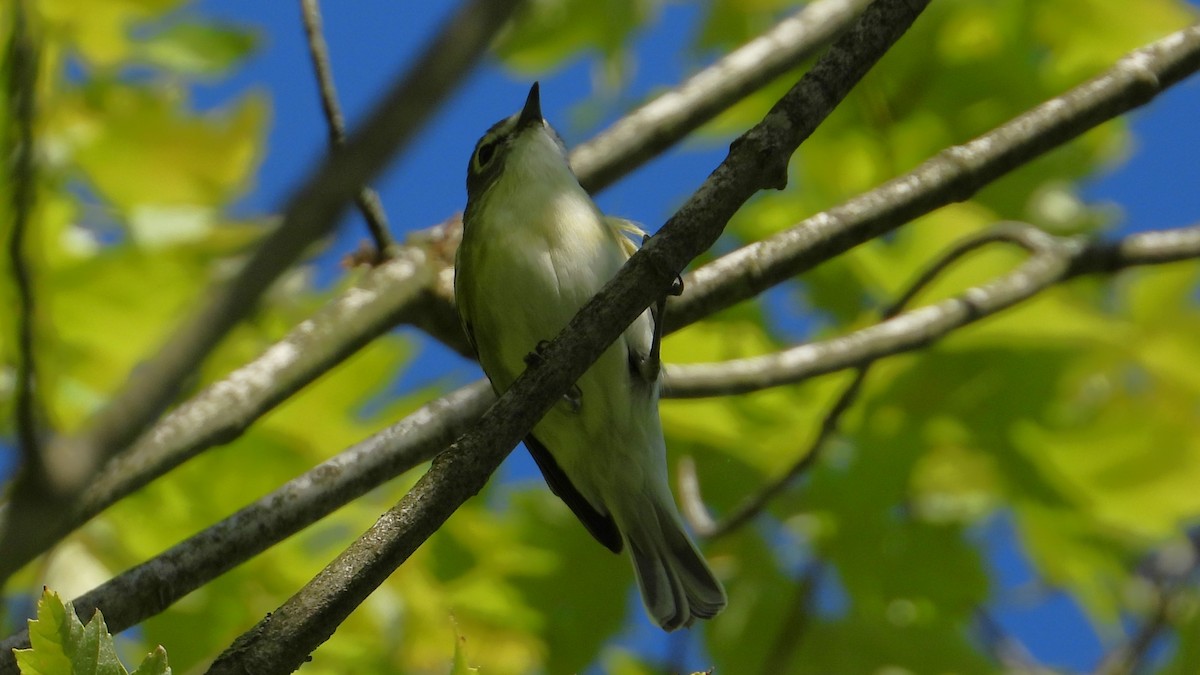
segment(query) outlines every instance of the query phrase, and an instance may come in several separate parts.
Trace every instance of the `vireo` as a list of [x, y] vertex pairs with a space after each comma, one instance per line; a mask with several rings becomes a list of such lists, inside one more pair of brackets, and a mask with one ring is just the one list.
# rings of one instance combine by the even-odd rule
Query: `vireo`
[[[538, 345], [555, 337], [581, 307], [611, 279], [636, 248], [627, 235], [641, 232], [629, 222], [604, 216], [569, 168], [563, 142], [541, 114], [538, 84], [534, 82], [522, 111], [493, 125], [479, 141], [469, 162], [463, 238], [456, 258], [455, 297], [464, 328], [496, 393], [505, 391], [537, 353]], [[553, 492], [564, 500], [595, 539], [615, 553], [627, 545], [648, 614], [668, 632], [715, 615], [726, 605], [726, 594], [685, 530], [668, 485], [664, 440], [658, 412], [659, 384], [656, 341], [651, 311], [642, 314], [531, 431], [525, 442]]]

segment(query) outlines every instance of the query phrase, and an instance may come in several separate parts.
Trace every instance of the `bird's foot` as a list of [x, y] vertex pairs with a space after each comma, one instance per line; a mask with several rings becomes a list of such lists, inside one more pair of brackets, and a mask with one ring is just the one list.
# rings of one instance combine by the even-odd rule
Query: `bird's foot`
[[[533, 351], [527, 354], [524, 358], [527, 367], [531, 368], [540, 367], [545, 361], [544, 353], [550, 344], [548, 340], [540, 340]], [[567, 393], [563, 395], [563, 400], [566, 404], [572, 413], [579, 413], [582, 407], [582, 393], [578, 385], [573, 385]]]

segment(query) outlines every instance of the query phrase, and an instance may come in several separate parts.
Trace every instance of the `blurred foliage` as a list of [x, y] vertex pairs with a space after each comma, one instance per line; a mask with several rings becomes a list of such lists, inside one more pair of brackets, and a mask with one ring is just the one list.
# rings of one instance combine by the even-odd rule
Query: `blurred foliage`
[[[629, 675], [664, 672], [668, 660], [727, 673], [999, 673], [977, 617], [1019, 602], [991, 566], [986, 532], [1008, 522], [1042, 592], [1069, 594], [1106, 642], [1120, 637], [1121, 621], [1148, 611], [1134, 571], [1147, 554], [1175, 540], [1200, 516], [1200, 340], [1196, 264], [1185, 264], [1072, 283], [949, 337], [931, 349], [879, 363], [818, 466], [755, 523], [705, 547], [732, 600], [722, 617], [663, 643], [641, 614], [627, 561], [605, 553], [538, 481], [493, 486], [466, 505], [350, 618], [304, 669], [312, 673], [568, 673], [594, 669]], [[193, 83], [232, 72], [259, 41], [254, 32], [179, 13], [180, 0], [90, 0], [84, 13], [73, 0], [31, 0], [43, 49], [39, 82], [37, 203], [27, 252], [37, 273], [37, 363], [46, 417], [55, 429], [71, 430], [112, 393], [184, 313], [261, 235], [263, 223], [232, 220], [227, 208], [250, 186], [262, 153], [271, 104], [259, 93], [201, 113], [188, 100]], [[938, 0], [795, 156], [790, 190], [756, 197], [730, 224], [723, 247], [759, 239], [914, 167], [950, 143], [965, 141], [1110, 66], [1120, 55], [1194, 19], [1177, 0], [1142, 0], [1134, 13], [1124, 0]], [[224, 446], [206, 453], [93, 520], [13, 586], [50, 585], [70, 597], [201, 529], [415, 407], [432, 391], [382, 399], [414, 357], [415, 347], [396, 335], [382, 338]], [[763, 353], [798, 340], [831, 336], [868, 324], [944, 247], [1001, 219], [1021, 219], [1057, 233], [1096, 233], [1113, 224], [1112, 211], [1079, 200], [1074, 182], [1122, 156], [1130, 137], [1119, 121], [1105, 125], [1000, 180], [967, 202], [947, 207], [814, 270], [782, 288], [670, 337], [664, 349], [670, 361], [697, 362]], [[413, 483], [411, 475], [389, 484], [198, 590], [120, 641], [133, 654], [164, 643], [178, 672], [192, 672], [302, 585]], [[796, 462], [849, 375], [844, 373], [746, 396], [662, 404], [671, 459], [695, 458], [708, 507], [720, 515]], [[521, 72], [546, 72], [591, 54], [618, 85], [637, 65], [636, 39], [653, 31], [664, 7], [654, 0], [537, 0], [498, 42], [499, 57]], [[327, 298], [300, 270], [277, 287], [254, 320], [239, 328], [196, 376], [197, 389], [253, 357]], [[783, 0], [712, 0], [702, 5], [690, 58], [729, 50], [796, 8]], [[1200, 611], [1194, 594], [1180, 593], [1172, 616], [1178, 628], [1160, 673], [1195, 673], [1200, 652]], [[945, 273], [919, 300], [932, 301], [1011, 269], [1022, 258], [1012, 251], [987, 249]], [[722, 141], [753, 124], [796, 78], [791, 73], [729, 110], [703, 131]], [[16, 358], [11, 321], [0, 321], [0, 433], [11, 439], [11, 368]], [[11, 181], [0, 180], [4, 233], [11, 225]], [[4, 307], [14, 296], [7, 259], [0, 263]], [[0, 121], [11, 146], [12, 111], [4, 99]], [[0, 38], [7, 44], [12, 17], [2, 12]]]

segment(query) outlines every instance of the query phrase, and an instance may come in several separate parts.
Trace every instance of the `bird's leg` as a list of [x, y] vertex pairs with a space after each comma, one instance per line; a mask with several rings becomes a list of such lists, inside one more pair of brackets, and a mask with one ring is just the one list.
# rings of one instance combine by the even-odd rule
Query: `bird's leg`
[[[525, 356], [524, 360], [528, 368], [540, 367], [545, 362], [544, 352], [549, 346], [549, 341], [542, 340], [537, 343], [534, 350]], [[564, 401], [572, 413], [576, 413], [580, 412], [582, 405], [582, 394], [577, 384], [572, 386], [570, 390], [562, 396]]]
[[[640, 358], [635, 365], [641, 377], [649, 384], [657, 381], [661, 372], [661, 343], [664, 331], [664, 315], [668, 296], [678, 296], [682, 294], [684, 286], [682, 276], [677, 276], [667, 293], [660, 297], [651, 308], [651, 315], [653, 323], [652, 340], [650, 351], [644, 358]], [[651, 235], [643, 235], [643, 246]]]

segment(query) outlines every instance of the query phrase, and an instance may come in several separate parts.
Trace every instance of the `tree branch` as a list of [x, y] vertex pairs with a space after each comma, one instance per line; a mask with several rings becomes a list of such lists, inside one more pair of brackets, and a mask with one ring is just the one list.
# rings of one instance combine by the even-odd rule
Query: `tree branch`
[[[1018, 223], [1007, 223], [964, 240], [947, 251], [905, 290], [903, 295], [883, 311], [880, 322], [838, 338], [798, 345], [769, 354], [718, 362], [665, 366], [664, 395], [670, 398], [697, 398], [747, 393], [798, 382], [811, 377], [869, 363], [881, 357], [927, 346], [950, 332], [992, 313], [997, 312], [1028, 297], [1017, 294], [1002, 294], [1003, 303], [992, 304], [986, 312], [968, 311], [963, 297], [990, 291], [971, 288], [957, 299], [948, 300], [934, 306], [937, 310], [909, 312], [897, 318], [899, 313], [930, 281], [958, 258], [984, 245], [995, 242], [1013, 243], [1032, 253], [1049, 242], [1049, 236], [1030, 226]], [[1043, 287], [1024, 287], [1030, 293], [1039, 292]]]
[[[404, 318], [419, 312], [434, 269], [420, 248], [406, 247], [385, 265], [369, 269], [358, 284], [298, 326], [256, 358], [171, 411], [123, 453], [104, 466], [75, 501], [60, 503], [54, 519], [27, 540], [21, 551], [8, 551], [0, 560], [0, 574], [12, 574], [77, 527], [126, 496], [208, 448], [232, 441], [247, 429], [254, 421]], [[9, 516], [9, 505], [1, 505], [0, 520]]]
[[693, 76], [677, 87], [626, 115], [591, 140], [576, 147], [571, 154], [571, 164], [582, 184], [591, 192], [600, 191], [645, 162], [669, 148], [718, 114], [814, 55], [823, 46], [846, 29], [857, 14], [868, 4], [866, 0], [817, 0]]
[[757, 294], [851, 248], [946, 204], [967, 199], [988, 183], [1103, 122], [1151, 101], [1157, 94], [1200, 68], [1200, 25], [1192, 25], [1126, 55], [1107, 72], [965, 144], [946, 149], [911, 172], [832, 209], [804, 220], [790, 229], [744, 247], [696, 270], [685, 281], [685, 294], [670, 301], [666, 315], [669, 332]]
[[431, 467], [411, 491], [304, 588], [239, 639], [213, 665], [209, 673], [283, 673], [298, 666], [389, 575], [468, 498], [477, 493], [510, 450], [601, 353], [658, 295], [666, 292], [683, 266], [715, 241], [729, 217], [749, 197], [763, 187], [780, 186], [786, 177], [787, 159], [830, 110], [915, 19], [924, 3], [877, 0], [801, 81], [786, 94], [761, 123], [733, 143], [729, 155], [701, 187], [665, 225], [574, 318], [543, 352], [544, 362], [526, 370], [468, 433], [435, 459]]
[[[880, 358], [926, 346], [957, 329], [1008, 308], [1058, 284], [1083, 274], [1112, 274], [1129, 267], [1200, 258], [1200, 224], [1172, 230], [1137, 233], [1115, 242], [1055, 237], [1025, 225], [1010, 224], [961, 242], [925, 271], [901, 298], [885, 311], [883, 322], [831, 341], [799, 346], [786, 352], [702, 367], [705, 377], [679, 383], [697, 386], [689, 393], [742, 392], [783, 384], [857, 364], [859, 370], [825, 417], [816, 438], [788, 471], [740, 506], [724, 520], [715, 523], [703, 505], [693, 466], [683, 466], [679, 473], [684, 511], [699, 534], [713, 538], [725, 535], [756, 516], [797, 477], [813, 466], [825, 441], [835, 431], [841, 415], [853, 401], [869, 366]], [[971, 287], [956, 297], [897, 316], [902, 307], [941, 270], [971, 250], [994, 241], [1014, 242], [1034, 254], [1014, 271], [981, 286]], [[771, 361], [788, 372], [782, 378], [764, 377], [759, 371], [744, 379], [737, 373], [738, 363], [750, 362], [749, 369]]]
[[[144, 621], [199, 587], [374, 488], [429, 459], [463, 432], [495, 398], [488, 383], [481, 380], [429, 403], [396, 424], [315, 467], [229, 517], [182, 542], [162, 554], [123, 573], [72, 601], [79, 617], [89, 619], [96, 609], [102, 609], [108, 629], [116, 633]], [[0, 675], [17, 675], [11, 649], [29, 647], [27, 629], [0, 642]]]
[[46, 522], [52, 522], [62, 495], [74, 496], [105, 461], [128, 446], [168, 406], [179, 386], [232, 327], [252, 310], [260, 294], [316, 239], [332, 228], [347, 201], [399, 150], [484, 51], [490, 39], [514, 9], [518, 0], [470, 0], [452, 17], [426, 51], [378, 105], [361, 130], [351, 137], [344, 149], [330, 154], [287, 205], [282, 224], [263, 241], [232, 281], [215, 292], [203, 308], [183, 322], [157, 355], [134, 371], [124, 389], [93, 417], [79, 435], [56, 439], [47, 448], [46, 459], [50, 474], [61, 478], [54, 496], [32, 489], [20, 480], [0, 535], [0, 550], [20, 553]]
[[[339, 104], [330, 63], [327, 44], [323, 35], [319, 0], [300, 0], [302, 19], [306, 34], [308, 48], [318, 86], [320, 100], [327, 121], [331, 151], [342, 147], [346, 143], [344, 118]], [[363, 186], [355, 197], [355, 202], [375, 243], [375, 265], [385, 261], [394, 245], [389, 228], [387, 218], [377, 193], [369, 187]]]
[[39, 435], [36, 365], [34, 354], [35, 307], [31, 269], [25, 255], [25, 237], [31, 217], [36, 193], [33, 128], [38, 64], [38, 51], [31, 34], [24, 0], [19, 0], [13, 4], [13, 23], [7, 57], [7, 92], [15, 124], [13, 144], [15, 150], [10, 177], [12, 188], [12, 219], [8, 250], [17, 300], [15, 321], [17, 349], [14, 388], [14, 419], [18, 443], [24, 464], [24, 472], [29, 482], [40, 490], [53, 483], [54, 477], [47, 475]]

